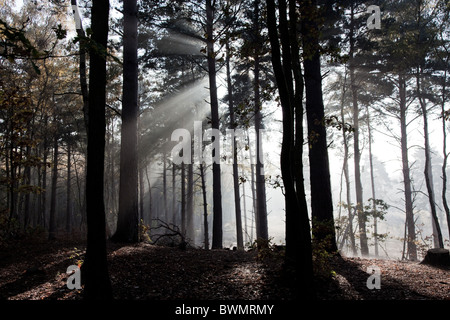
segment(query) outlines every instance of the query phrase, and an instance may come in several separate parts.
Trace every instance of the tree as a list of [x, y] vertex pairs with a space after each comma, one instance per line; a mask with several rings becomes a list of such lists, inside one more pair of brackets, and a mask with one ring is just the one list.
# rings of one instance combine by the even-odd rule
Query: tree
[[357, 21], [355, 17], [355, 12], [356, 6], [352, 0], [350, 7], [349, 39], [349, 65], [350, 85], [352, 97], [353, 113], [354, 145], [354, 165], [355, 179], [356, 201], [356, 205], [359, 229], [359, 234], [361, 250], [361, 254], [364, 256], [369, 254], [369, 252], [367, 240], [366, 227], [365, 223], [366, 219], [363, 215], [363, 189], [361, 181], [361, 173], [360, 164], [361, 154], [359, 140], [359, 135], [360, 131], [359, 126], [359, 118], [358, 93], [358, 88], [356, 75], [355, 52]]
[[[405, 211], [407, 255], [412, 260], [417, 260], [416, 232], [414, 215], [413, 194], [409, 155], [408, 132], [408, 126], [414, 121], [410, 117], [410, 107], [415, 97], [409, 89], [413, 75], [412, 71], [416, 57], [414, 49], [415, 38], [413, 24], [411, 20], [404, 21], [403, 16], [414, 17], [413, 10], [408, 1], [386, 2], [383, 10], [387, 13], [384, 22], [384, 27], [380, 30], [372, 30], [368, 36], [369, 40], [365, 47], [371, 49], [364, 52], [365, 61], [364, 67], [377, 77], [372, 78], [377, 84], [380, 98], [386, 96], [394, 101], [394, 105], [377, 102], [383, 106], [381, 112], [392, 116], [400, 123], [400, 135], [393, 134], [400, 146], [405, 207]], [[392, 129], [385, 123], [388, 132], [392, 133]]]
[[85, 282], [84, 294], [86, 299], [112, 299], [112, 290], [108, 272], [106, 244], [105, 213], [103, 189], [104, 185], [104, 156], [106, 123], [105, 122], [106, 88], [106, 51], [108, 35], [109, 0], [93, 0], [92, 11], [92, 40], [99, 46], [90, 48], [89, 101], [89, 122], [87, 156], [86, 195], [87, 227], [88, 225], [86, 255], [81, 277]]
[[[312, 264], [312, 252], [309, 223], [306, 204], [304, 199], [305, 195], [301, 190], [295, 190], [294, 180], [295, 172], [293, 167], [294, 161], [294, 108], [302, 108], [302, 105], [296, 105], [291, 97], [295, 95], [291, 88], [294, 88], [292, 76], [292, 61], [288, 59], [281, 60], [280, 36], [283, 47], [283, 53], [290, 57], [291, 46], [296, 49], [297, 39], [290, 38], [289, 29], [287, 25], [286, 9], [287, 5], [285, 0], [279, 2], [280, 29], [278, 32], [275, 3], [273, 0], [267, 0], [267, 24], [272, 52], [272, 63], [279, 94], [283, 118], [283, 133], [280, 160], [281, 170], [285, 196], [286, 224], [286, 253], [285, 260], [287, 268], [294, 272], [293, 282], [299, 293], [300, 283], [302, 284], [302, 289], [311, 299], [314, 295]], [[296, 41], [291, 43], [291, 39]]]
[[[56, 128], [54, 135], [53, 151], [52, 176], [51, 200], [49, 222], [49, 240], [53, 240], [56, 239], [56, 228], [57, 230], [56, 221], [56, 195], [58, 176], [58, 162], [59, 152], [58, 137], [59, 139], [58, 132], [58, 128]], [[55, 126], [57, 123], [56, 114], [54, 120]]]
[[416, 84], [417, 98], [419, 101], [420, 108], [423, 118], [423, 125], [425, 161], [424, 175], [432, 219], [434, 246], [437, 248], [442, 248], [444, 247], [441, 229], [437, 216], [432, 169], [431, 165], [432, 159], [430, 147], [430, 142], [428, 118], [428, 114], [429, 110], [427, 100], [434, 100], [433, 96], [425, 87], [430, 87], [429, 74], [431, 70], [427, 70], [426, 61], [430, 53], [434, 51], [432, 48], [437, 45], [435, 32], [436, 28], [427, 15], [424, 1], [418, 1], [416, 5], [416, 26], [417, 31], [415, 51], [416, 55]]
[[255, 172], [257, 214], [256, 227], [257, 238], [259, 238], [267, 241], [269, 238], [268, 232], [267, 211], [264, 168], [263, 157], [263, 148], [261, 129], [263, 129], [262, 112], [261, 113], [262, 105], [260, 95], [260, 66], [261, 54], [263, 46], [263, 41], [261, 36], [260, 15], [260, 1], [254, 1], [253, 24], [253, 33], [255, 43], [254, 48], [254, 101], [255, 133], [256, 131], [256, 174]]
[[137, 27], [138, 23], [137, 12], [137, 0], [126, 0], [124, 3], [124, 24], [123, 45], [124, 49], [123, 78], [122, 120], [121, 139], [120, 164], [119, 201], [119, 209], [116, 234], [111, 238], [115, 241], [126, 242], [139, 242], [139, 237], [138, 226], [139, 222], [138, 189], [138, 178], [137, 127], [139, 111], [138, 98], [138, 68], [137, 51], [138, 47], [137, 34]]
[[319, 29], [318, 24], [321, 18], [316, 1], [304, 1], [301, 6], [302, 38], [303, 48], [305, 89], [306, 97], [306, 109], [308, 128], [308, 136], [311, 190], [311, 201], [313, 232], [314, 241], [327, 241], [327, 250], [331, 252], [337, 250], [335, 239], [335, 234], [331, 188], [327, 143], [324, 108], [322, 92], [322, 80], [320, 60]]
[[[216, 73], [216, 53], [214, 49], [215, 39], [214, 32], [214, 15], [215, 9], [212, 4], [211, 0], [206, 0], [206, 34], [208, 71], [211, 112], [211, 121], [213, 129], [219, 130], [219, 107], [217, 94]], [[212, 246], [213, 249], [218, 249], [222, 248], [223, 235], [222, 226], [222, 208], [221, 173], [220, 164], [215, 161], [213, 163], [213, 224], [212, 233], [213, 231]], [[215, 156], [214, 152], [220, 152], [220, 147], [218, 151], [213, 149], [213, 160]], [[216, 146], [220, 146], [220, 141], [215, 141]]]
[[71, 3], [75, 21], [76, 30], [78, 38], [79, 44], [79, 71], [80, 85], [83, 101], [83, 110], [86, 129], [88, 128], [88, 88], [86, 66], [86, 37], [79, 11], [78, 7], [77, 0], [71, 0]]
[[[236, 230], [237, 248], [241, 251], [244, 247], [243, 238], [241, 210], [239, 183], [239, 175], [237, 157], [237, 149], [236, 138], [237, 137], [233, 136], [232, 140], [233, 150], [233, 176], [234, 198], [235, 207], [236, 225]], [[233, 96], [233, 91], [231, 75], [231, 67], [230, 62], [232, 54], [229, 43], [231, 37], [227, 37], [226, 42], [226, 67], [227, 79], [228, 101], [230, 117], [230, 129], [236, 129], [236, 124]]]

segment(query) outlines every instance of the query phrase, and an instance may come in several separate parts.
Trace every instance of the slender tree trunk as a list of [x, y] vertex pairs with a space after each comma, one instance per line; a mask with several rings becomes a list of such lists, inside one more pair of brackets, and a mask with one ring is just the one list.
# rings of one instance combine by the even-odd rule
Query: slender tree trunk
[[153, 204], [152, 195], [152, 189], [151, 182], [148, 171], [148, 166], [145, 166], [145, 172], [148, 188], [149, 202], [148, 221], [151, 225], [152, 217], [152, 208]]
[[[369, 107], [366, 105], [367, 120], [368, 132], [368, 140], [369, 138], [368, 145], [369, 153], [370, 175], [371, 179], [372, 199], [373, 199], [372, 204], [373, 205], [372, 209], [375, 213], [376, 211], [376, 201], [375, 203], [376, 198], [375, 183], [373, 163], [372, 144], [372, 131], [370, 121]], [[378, 239], [378, 232], [377, 217], [374, 217], [374, 246], [375, 256], [377, 257], [379, 256]]]
[[251, 235], [249, 239], [248, 229], [247, 216], [246, 196], [245, 187], [245, 183], [242, 183], [242, 188], [243, 206], [243, 212], [244, 228], [243, 232], [244, 236], [244, 244], [247, 244], [248, 246], [249, 241], [252, 242], [252, 240]]
[[66, 200], [66, 232], [70, 234], [71, 228], [71, 216], [72, 212], [71, 208], [72, 208], [71, 187], [71, 146], [69, 141], [67, 144], [67, 180], [66, 195], [67, 193]]
[[[88, 227], [86, 257], [82, 269], [82, 278], [85, 282], [84, 293], [86, 300], [112, 299], [112, 290], [108, 270], [107, 262], [104, 194], [104, 167], [105, 133], [106, 129], [105, 116], [106, 92], [106, 57], [91, 47], [90, 54], [89, 107], [89, 123], [87, 155], [86, 195], [87, 223]], [[108, 36], [109, 0], [93, 0], [92, 11], [92, 40], [106, 50]]]
[[442, 248], [444, 247], [442, 234], [440, 226], [437, 215], [435, 200], [435, 196], [433, 182], [431, 153], [430, 146], [428, 125], [428, 121], [427, 106], [422, 96], [421, 87], [421, 77], [423, 73], [420, 67], [417, 73], [416, 81], [417, 87], [417, 93], [422, 112], [424, 125], [424, 141], [425, 163], [424, 173], [431, 213], [433, 231], [434, 247], [437, 248]]
[[[255, 176], [255, 166], [254, 164], [250, 164], [251, 177], [251, 181], [252, 203], [252, 207], [253, 211], [252, 216], [252, 220], [251, 233], [253, 236], [254, 225], [258, 226], [258, 222], [257, 205], [257, 200]], [[249, 155], [250, 159], [254, 159], [253, 158], [252, 148], [249, 147]], [[247, 131], [247, 142], [248, 146], [250, 146], [250, 138], [248, 130]], [[255, 231], [256, 240], [258, 237]]]
[[303, 105], [304, 89], [304, 81], [303, 79], [298, 36], [297, 28], [298, 22], [296, 11], [296, 5], [295, 1], [289, 1], [289, 35], [291, 46], [292, 68], [294, 80], [294, 95], [293, 99], [295, 108], [294, 112], [295, 118], [295, 146], [294, 144], [295, 174], [296, 190], [301, 207], [306, 209], [307, 207], [304, 182], [303, 165], [303, 156], [304, 134], [303, 119], [304, 109]]
[[415, 242], [416, 237], [415, 230], [415, 225], [413, 209], [412, 193], [409, 164], [408, 155], [407, 132], [407, 122], [406, 115], [407, 111], [406, 98], [406, 82], [403, 75], [400, 74], [398, 82], [400, 98], [400, 116], [401, 138], [402, 167], [404, 188], [407, 231], [407, 248], [409, 259], [414, 261], [417, 260], [417, 250]]
[[[187, 188], [186, 211], [187, 218], [186, 223], [186, 231], [187, 237], [193, 241], [195, 240], [194, 227], [194, 188], [193, 167], [192, 158], [190, 162], [192, 163], [188, 164], [187, 181]], [[193, 154], [191, 151], [191, 155]]]
[[[447, 191], [447, 172], [446, 174], [447, 167], [447, 163], [449, 155], [447, 151], [447, 145], [446, 141], [447, 135], [447, 129], [445, 115], [446, 92], [446, 88], [447, 70], [445, 70], [443, 78], [444, 80], [442, 86], [441, 108], [442, 120], [443, 142], [442, 148], [443, 154], [443, 158], [444, 158], [442, 166], [442, 180], [443, 185], [442, 192], [442, 199], [447, 221], [448, 234], [450, 238], [450, 209], [448, 205], [446, 193]], [[450, 60], [447, 56], [447, 62]]]
[[[25, 191], [24, 200], [24, 230], [26, 230], [30, 220], [30, 191]], [[28, 163], [25, 167], [24, 172], [24, 184], [30, 186], [31, 184], [31, 167]], [[26, 158], [29, 159], [31, 155], [31, 147], [27, 145], [26, 150]]]
[[[216, 54], [214, 50], [214, 37], [213, 33], [214, 13], [215, 7], [214, 9], [210, 0], [206, 0], [206, 14], [207, 18], [206, 25], [208, 71], [209, 77], [209, 84], [211, 111], [211, 120], [213, 129], [219, 129], [219, 107], [217, 94], [216, 75], [216, 62], [215, 58]], [[213, 162], [213, 228], [212, 249], [220, 249], [223, 245], [222, 216], [221, 174], [220, 163]], [[220, 144], [220, 141], [215, 141], [216, 146]], [[212, 152], [220, 152], [220, 146], [219, 149]]]
[[[242, 224], [242, 218], [240, 198], [238, 165], [237, 152], [236, 138], [233, 134], [233, 139], [232, 143], [233, 147], [233, 178], [234, 200], [235, 207], [236, 229], [237, 248], [240, 250], [244, 249], [243, 237]], [[234, 110], [233, 95], [231, 76], [230, 57], [230, 52], [229, 41], [226, 41], [226, 69], [227, 79], [228, 99], [228, 103], [230, 115], [230, 129], [234, 130], [236, 127]]]
[[[10, 180], [8, 193], [9, 193], [10, 204], [9, 209], [9, 223], [7, 224], [10, 224], [13, 218], [16, 218], [16, 212], [17, 194], [16, 190], [17, 186], [16, 171], [16, 164], [14, 160], [15, 150], [14, 143], [10, 142], [9, 154], [10, 170], [10, 177], [9, 175]], [[9, 225], [8, 228], [9, 230]]]
[[124, 0], [124, 29], [123, 44], [124, 52], [123, 75], [122, 126], [121, 134], [120, 169], [119, 196], [119, 209], [117, 227], [116, 232], [112, 239], [119, 242], [138, 242], [139, 207], [138, 206], [138, 155], [137, 151], [138, 137], [137, 133], [139, 108], [138, 101], [138, 72], [137, 49], [137, 27], [138, 23], [137, 12], [137, 0]]
[[[174, 162], [172, 165], [172, 223], [176, 225], [176, 194], [175, 189], [176, 183], [175, 185], [176, 179], [176, 166]], [[167, 212], [167, 198], [166, 193], [167, 195], [166, 189], [167, 191], [166, 173], [166, 169], [164, 169], [164, 182], [163, 180], [164, 186], [164, 202], [166, 214], [166, 219], [168, 219], [169, 220]]]
[[203, 199], [203, 215], [204, 235], [204, 247], [207, 251], [209, 248], [209, 238], [208, 221], [207, 200], [206, 189], [205, 176], [205, 172], [204, 168], [203, 163], [200, 163], [200, 169], [201, 183]]
[[[346, 196], [348, 215], [348, 224], [344, 232], [341, 244], [339, 248], [341, 250], [343, 246], [345, 240], [348, 236], [350, 240], [350, 244], [353, 255], [357, 255], [356, 245], [353, 227], [353, 221], [354, 215], [352, 211], [351, 202], [351, 192], [348, 165], [349, 152], [347, 132], [346, 131], [345, 125], [342, 126], [344, 153], [343, 170], [344, 174], [346, 189]], [[344, 105], [346, 89], [347, 84], [346, 83], [347, 75], [345, 75], [342, 98], [341, 101], [341, 118], [342, 124], [346, 123], [345, 122], [344, 111]]]
[[74, 15], [77, 35], [79, 38], [79, 55], [80, 53], [79, 62], [79, 68], [80, 86], [82, 95], [83, 103], [83, 111], [86, 130], [88, 130], [88, 122], [89, 118], [88, 105], [89, 100], [88, 93], [88, 88], [86, 66], [86, 43], [85, 38], [86, 36], [83, 27], [81, 18], [75, 15], [78, 10], [77, 0], [71, 0], [71, 3]]
[[139, 213], [139, 224], [141, 220], [144, 221], [144, 196], [145, 192], [144, 179], [144, 172], [143, 163], [139, 168]]
[[350, 39], [349, 65], [350, 83], [352, 95], [353, 115], [354, 159], [355, 186], [356, 196], [356, 207], [358, 219], [361, 252], [362, 256], [367, 256], [369, 253], [366, 229], [366, 219], [363, 208], [363, 189], [361, 181], [361, 176], [360, 163], [361, 153], [359, 145], [359, 117], [358, 94], [358, 89], [356, 84], [354, 54], [355, 50], [354, 23], [355, 25], [354, 16], [354, 5], [352, 4], [351, 8]]
[[181, 232], [185, 238], [186, 235], [186, 173], [185, 164], [183, 161], [181, 164]]
[[58, 157], [59, 153], [58, 144], [58, 138], [57, 133], [55, 133], [54, 140], [53, 162], [52, 175], [51, 201], [50, 205], [49, 228], [49, 240], [52, 240], [56, 239], [56, 196], [57, 186], [58, 164]]
[[[110, 153], [111, 165], [110, 174], [110, 181], [112, 188], [111, 190], [112, 194], [111, 193], [112, 199], [112, 211], [117, 214], [118, 206], [118, 197], [116, 185], [116, 178], [115, 171], [116, 163], [114, 155], [113, 148], [111, 148]], [[114, 122], [111, 122], [111, 140], [114, 141], [115, 129]]]
[[257, 209], [256, 213], [258, 216], [256, 227], [257, 238], [265, 240], [269, 240], [267, 216], [266, 193], [263, 157], [263, 151], [261, 130], [263, 129], [262, 115], [261, 110], [262, 108], [260, 96], [260, 48], [258, 45], [262, 44], [259, 18], [260, 14], [260, 1], [256, 0], [254, 3], [254, 17], [253, 22], [254, 34], [257, 46], [255, 46], [254, 53], [254, 80], [253, 82], [254, 96], [256, 144], [256, 174], [255, 178], [256, 186], [256, 197]]
[[[42, 225], [45, 229], [46, 224], [47, 196], [47, 170], [48, 150], [47, 149], [48, 141], [46, 134], [43, 139], [43, 160], [42, 181], [42, 187], [43, 191], [41, 194], [41, 208], [40, 206], [41, 213]], [[47, 117], [44, 118], [47, 120]]]

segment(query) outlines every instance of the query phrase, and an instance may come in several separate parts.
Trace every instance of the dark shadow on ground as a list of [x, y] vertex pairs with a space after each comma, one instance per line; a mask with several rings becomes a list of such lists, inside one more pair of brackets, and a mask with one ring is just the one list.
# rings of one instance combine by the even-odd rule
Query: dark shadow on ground
[[[430, 297], [417, 292], [406, 285], [382, 273], [380, 280], [381, 285], [380, 289], [369, 289], [367, 285], [367, 280], [372, 275], [361, 269], [360, 265], [350, 260], [342, 258], [341, 256], [337, 255], [331, 261], [332, 267], [335, 272], [346, 280], [349, 286], [342, 285], [342, 283], [338, 284], [336, 279], [331, 280], [328, 286], [328, 295], [327, 299], [333, 298], [346, 300], [347, 299], [370, 300], [421, 300], [434, 299]], [[331, 290], [333, 294], [329, 294]], [[411, 275], [412, 277], [418, 275]]]

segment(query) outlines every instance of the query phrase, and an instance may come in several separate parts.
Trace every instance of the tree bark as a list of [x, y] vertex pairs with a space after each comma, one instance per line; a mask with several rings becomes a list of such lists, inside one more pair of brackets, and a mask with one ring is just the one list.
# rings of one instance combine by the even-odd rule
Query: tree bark
[[[233, 139], [232, 143], [233, 147], [232, 153], [233, 151], [233, 181], [234, 197], [235, 211], [236, 227], [236, 231], [237, 247], [239, 251], [244, 249], [242, 225], [242, 216], [240, 198], [238, 165], [237, 152], [236, 138], [233, 134]], [[230, 115], [230, 129], [234, 130], [236, 127], [234, 110], [233, 93], [231, 77], [230, 54], [231, 56], [228, 38], [226, 44], [226, 67], [227, 81], [228, 99], [228, 103]]]
[[422, 112], [423, 119], [424, 133], [424, 141], [425, 163], [424, 173], [428, 196], [431, 213], [433, 232], [434, 248], [443, 248], [444, 246], [442, 234], [439, 222], [437, 215], [433, 182], [432, 167], [432, 163], [429, 137], [428, 122], [428, 117], [427, 106], [422, 96], [421, 87], [421, 77], [423, 72], [420, 67], [417, 73], [416, 81], [417, 87], [417, 93]]
[[331, 188], [326, 130], [324, 122], [325, 114], [322, 93], [322, 82], [319, 47], [319, 30], [315, 18], [311, 16], [316, 10], [316, 1], [312, 1], [302, 5], [302, 28], [304, 55], [304, 71], [306, 98], [306, 108], [308, 128], [308, 132], [311, 194], [311, 200], [313, 235], [314, 241], [325, 241], [327, 251], [332, 252], [337, 250], [335, 235], [332, 196]]
[[[286, 266], [293, 271], [293, 277], [294, 284], [297, 288], [297, 294], [300, 294], [299, 285], [302, 284], [302, 291], [310, 299], [314, 297], [314, 290], [312, 266], [312, 259], [311, 242], [309, 236], [310, 229], [306, 229], [306, 224], [301, 224], [302, 218], [307, 220], [307, 212], [306, 208], [300, 207], [300, 203], [295, 188], [294, 176], [295, 172], [293, 168], [294, 160], [294, 101], [290, 98], [294, 95], [288, 90], [293, 87], [292, 82], [291, 70], [286, 70], [281, 62], [281, 54], [278, 36], [275, 4], [273, 0], [267, 0], [267, 22], [272, 53], [272, 63], [275, 75], [282, 109], [283, 121], [283, 134], [280, 161], [283, 182], [285, 193], [286, 227], [286, 254], [285, 258]], [[290, 50], [290, 44], [288, 48], [289, 39], [289, 33], [286, 33], [286, 25], [281, 25], [280, 29], [281, 41], [284, 45], [283, 50]], [[280, 24], [286, 23], [286, 0], [280, 0]], [[291, 63], [284, 60], [283, 63]], [[299, 214], [304, 217], [298, 217]], [[289, 72], [287, 75], [285, 71]]]
[[[341, 244], [339, 248], [341, 250], [343, 246], [345, 240], [348, 236], [350, 240], [350, 245], [353, 255], [357, 255], [356, 245], [353, 227], [353, 221], [354, 215], [352, 211], [351, 202], [351, 193], [349, 173], [348, 165], [349, 151], [347, 134], [346, 129], [344, 124], [342, 128], [344, 151], [343, 169], [345, 181], [346, 189], [346, 197], [348, 213], [348, 224], [345, 230], [343, 235]], [[347, 75], [345, 76], [343, 87], [343, 91], [341, 101], [341, 119], [343, 125], [345, 122], [344, 111], [344, 105], [346, 89], [347, 84], [346, 83]]]
[[[210, 0], [206, 0], [206, 14], [207, 18], [206, 23], [207, 60], [208, 62], [209, 88], [210, 95], [211, 115], [212, 128], [219, 130], [219, 107], [217, 94], [216, 73], [216, 64], [214, 46], [213, 24], [214, 22], [214, 9]], [[220, 163], [213, 162], [213, 226], [212, 249], [220, 249], [223, 245], [222, 216], [221, 174]], [[214, 141], [219, 146], [221, 141]], [[219, 149], [212, 152], [220, 152], [220, 146]]]
[[139, 241], [139, 237], [138, 226], [139, 222], [138, 191], [138, 155], [137, 151], [138, 137], [137, 133], [139, 109], [138, 100], [138, 72], [137, 49], [137, 26], [138, 22], [137, 13], [137, 0], [124, 0], [124, 27], [123, 44], [124, 52], [123, 75], [122, 122], [121, 138], [120, 161], [119, 204], [119, 209], [116, 234], [111, 239], [118, 242], [129, 242], [134, 243]]
[[201, 184], [203, 200], [203, 215], [204, 235], [204, 247], [207, 251], [209, 248], [209, 234], [208, 221], [207, 200], [206, 189], [205, 176], [205, 172], [204, 168], [203, 163], [200, 163], [200, 168]]
[[[82, 95], [83, 103], [83, 111], [84, 119], [86, 130], [88, 130], [88, 124], [89, 118], [88, 105], [89, 101], [88, 92], [87, 76], [86, 67], [86, 43], [85, 38], [86, 36], [83, 27], [81, 19], [78, 21], [76, 21], [77, 17], [74, 16], [75, 20], [76, 28], [77, 35], [79, 39], [79, 53], [80, 55], [79, 66], [80, 86]], [[71, 4], [74, 10], [78, 10], [77, 0], [71, 0]]]
[[[176, 224], [176, 191], [176, 165], [173, 161], [172, 168], [172, 208], [171, 213], [172, 215], [171, 220], [174, 225]], [[164, 190], [164, 201], [165, 215], [165, 219], [170, 220], [168, 216], [167, 203], [167, 180], [166, 173], [167, 175], [166, 162], [166, 157], [164, 154], [164, 167], [165, 165], [164, 172], [163, 180]]]
[[[105, 135], [106, 128], [105, 117], [106, 93], [106, 56], [93, 48], [90, 48], [90, 56], [89, 103], [89, 126], [87, 154], [86, 196], [87, 222], [88, 224], [86, 258], [82, 268], [82, 278], [85, 282], [84, 293], [86, 299], [112, 299], [112, 290], [108, 270], [107, 261], [104, 195], [104, 167]], [[109, 0], [93, 0], [92, 11], [92, 40], [106, 50], [108, 34], [109, 6]]]
[[181, 232], [184, 238], [186, 235], [186, 175], [185, 162], [181, 163]]
[[349, 63], [349, 67], [350, 83], [352, 95], [353, 116], [354, 142], [354, 168], [355, 180], [356, 202], [356, 210], [358, 219], [360, 242], [361, 252], [362, 256], [367, 256], [369, 253], [366, 229], [366, 219], [363, 208], [363, 189], [361, 181], [361, 176], [360, 163], [361, 153], [359, 145], [359, 115], [358, 96], [355, 73], [354, 53], [355, 42], [354, 31], [355, 27], [354, 14], [354, 6], [352, 3], [351, 8], [351, 13], [350, 32], [349, 36], [350, 40]]
[[[373, 163], [372, 142], [372, 131], [370, 121], [369, 108], [370, 107], [366, 106], [367, 114], [368, 137], [369, 140], [368, 145], [369, 143], [369, 155], [370, 175], [371, 181], [372, 197], [373, 201], [372, 202], [373, 207], [372, 208], [373, 211], [376, 212], [376, 201], [375, 203], [376, 196], [375, 183]], [[377, 257], [379, 256], [378, 237], [378, 231], [377, 218], [375, 215], [374, 220], [374, 248], [375, 256]]]
[[[257, 45], [254, 50], [254, 82], [253, 80], [254, 98], [255, 126], [256, 138], [256, 164], [255, 168], [256, 197], [257, 209], [256, 213], [258, 216], [256, 227], [257, 238], [262, 239], [267, 241], [269, 239], [268, 230], [267, 214], [266, 195], [265, 181], [263, 157], [263, 148], [261, 138], [261, 130], [263, 126], [261, 108], [262, 108], [260, 96], [260, 61], [259, 46]], [[254, 3], [254, 17], [253, 22], [254, 34], [257, 44], [262, 45], [259, 17], [260, 15], [260, 1], [256, 0]]]
[[422, 264], [427, 264], [440, 267], [446, 267], [450, 266], [450, 259], [449, 250], [442, 248], [434, 248], [428, 250], [426, 255], [424, 259], [421, 263]]
[[408, 154], [407, 131], [407, 121], [406, 116], [407, 112], [406, 97], [406, 82], [403, 74], [398, 74], [398, 83], [400, 99], [400, 116], [401, 138], [402, 168], [404, 189], [407, 232], [406, 243], [407, 241], [407, 255], [409, 259], [414, 261], [417, 260], [417, 250], [415, 242], [416, 237], [415, 230], [415, 225], [413, 209], [412, 193], [409, 163]]
[[151, 182], [148, 171], [148, 166], [145, 166], [145, 173], [148, 187], [149, 201], [149, 202], [148, 220], [147, 220], [150, 225], [151, 223], [153, 214], [152, 213], [153, 200], [152, 199], [152, 187]]
[[71, 146], [69, 141], [67, 144], [67, 174], [66, 201], [66, 232], [70, 234], [71, 228], [72, 201], [71, 196]]
[[[58, 157], [59, 153], [58, 144], [58, 136], [56, 132], [54, 138], [53, 155], [52, 179], [51, 196], [50, 208], [49, 223], [49, 240], [53, 240], [56, 239], [56, 198], [58, 169]], [[56, 122], [56, 116], [54, 120]]]
[[187, 183], [188, 184], [187, 189], [186, 211], [187, 217], [187, 223], [186, 227], [187, 231], [187, 237], [192, 241], [196, 240], [195, 239], [194, 226], [194, 185], [193, 170], [193, 166], [192, 159], [190, 164], [188, 164]]
[[[446, 193], [447, 191], [447, 173], [446, 173], [449, 154], [447, 152], [447, 145], [446, 141], [447, 135], [447, 129], [445, 115], [446, 92], [446, 88], [447, 70], [445, 70], [443, 77], [444, 80], [442, 84], [441, 110], [442, 118], [442, 122], [443, 142], [442, 146], [443, 156], [444, 160], [442, 166], [442, 178], [443, 182], [442, 195], [441, 195], [447, 221], [448, 234], [450, 238], [450, 209], [448, 205]], [[447, 64], [450, 59], [447, 55]]]

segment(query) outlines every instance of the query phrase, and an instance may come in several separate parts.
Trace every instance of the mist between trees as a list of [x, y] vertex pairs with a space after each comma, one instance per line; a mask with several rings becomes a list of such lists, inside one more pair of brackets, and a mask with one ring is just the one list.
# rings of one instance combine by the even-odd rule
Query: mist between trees
[[[239, 251], [258, 240], [286, 245], [285, 262], [301, 285], [312, 291], [312, 250], [358, 255], [420, 260], [428, 248], [449, 246], [450, 216], [447, 199], [449, 51], [449, 2], [438, 0], [317, 1], [258, 0], [226, 1], [144, 1], [72, 0], [70, 4], [59, 1], [23, 1], [22, 7], [14, 7], [15, 1], [0, 2], [0, 211], [0, 245], [28, 236], [56, 239], [70, 236], [87, 238], [86, 272], [99, 288], [86, 290], [88, 296], [102, 296], [108, 289], [105, 239], [121, 242], [151, 241], [169, 230], [191, 245], [211, 250], [235, 246]], [[167, 245], [179, 240], [167, 236]]]

